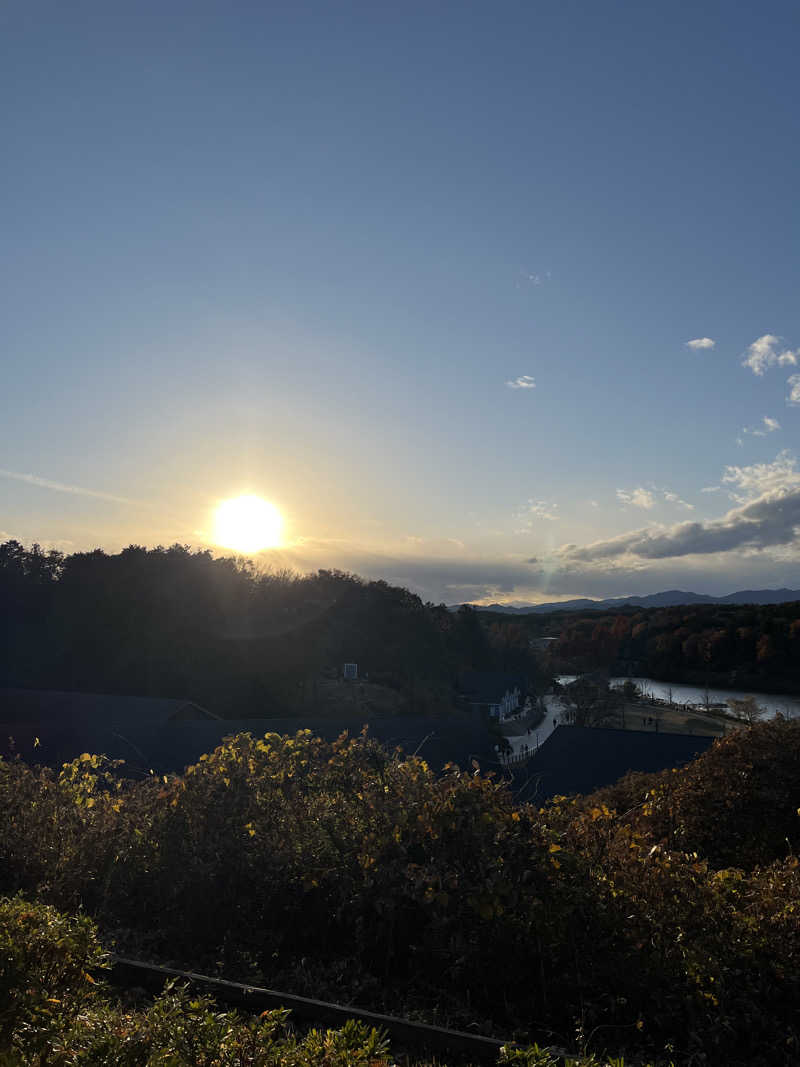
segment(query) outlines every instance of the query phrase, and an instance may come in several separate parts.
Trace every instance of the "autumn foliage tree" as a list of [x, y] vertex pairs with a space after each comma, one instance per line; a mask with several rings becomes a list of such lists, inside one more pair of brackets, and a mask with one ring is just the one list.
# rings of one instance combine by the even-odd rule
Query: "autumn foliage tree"
[[558, 639], [551, 653], [554, 665], [568, 673], [578, 670], [625, 668], [635, 663], [637, 673], [659, 679], [704, 684], [707, 680], [775, 691], [795, 691], [800, 685], [800, 602], [769, 605], [693, 605], [647, 609], [622, 609], [617, 612], [584, 612], [552, 617], [548, 625], [558, 629]]

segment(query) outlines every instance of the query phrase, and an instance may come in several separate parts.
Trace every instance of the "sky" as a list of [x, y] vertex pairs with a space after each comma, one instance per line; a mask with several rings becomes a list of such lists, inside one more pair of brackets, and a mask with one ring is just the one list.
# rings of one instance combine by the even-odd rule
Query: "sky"
[[798, 173], [800, 169], [800, 8], [796, 3], [634, 2], [363, 3], [175, 2], [10, 3], [0, 7], [0, 110], [3, 152], [0, 241], [0, 536], [70, 551], [177, 543], [215, 550], [213, 516], [218, 502], [248, 492], [272, 502], [284, 516], [283, 544], [257, 556], [261, 566], [340, 567], [402, 584], [436, 602], [538, 602], [576, 596], [618, 596], [676, 588], [719, 594], [745, 588], [800, 587], [800, 342]]

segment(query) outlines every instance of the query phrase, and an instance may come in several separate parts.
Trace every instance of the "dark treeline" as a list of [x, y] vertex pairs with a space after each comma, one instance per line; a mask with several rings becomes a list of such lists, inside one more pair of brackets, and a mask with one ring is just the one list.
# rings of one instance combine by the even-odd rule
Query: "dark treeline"
[[442, 605], [427, 604], [407, 590], [330, 569], [303, 576], [288, 571], [260, 573], [251, 562], [215, 556], [178, 545], [148, 549], [132, 546], [115, 555], [99, 550], [67, 555], [10, 541], [0, 546], [0, 686], [73, 690], [193, 699], [222, 715], [260, 716], [318, 710], [343, 662], [356, 661], [372, 683], [401, 695], [394, 707], [421, 712], [449, 709], [453, 702], [453, 683], [462, 669], [533, 670], [526, 641], [487, 632], [474, 610], [450, 612]]
[[556, 666], [566, 669], [604, 667], [614, 672], [639, 674], [670, 681], [733, 683], [738, 686], [782, 692], [800, 688], [800, 602], [771, 605], [692, 605], [653, 609], [634, 609], [599, 615], [594, 612], [568, 616], [560, 621], [560, 633], [551, 653]]

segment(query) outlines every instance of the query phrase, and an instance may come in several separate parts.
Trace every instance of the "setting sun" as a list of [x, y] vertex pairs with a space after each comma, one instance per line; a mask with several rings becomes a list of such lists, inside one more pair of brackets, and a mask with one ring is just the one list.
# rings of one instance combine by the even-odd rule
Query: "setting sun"
[[277, 508], [271, 503], [255, 495], [243, 495], [221, 502], [216, 510], [214, 525], [214, 542], [220, 546], [244, 553], [251, 553], [280, 545], [283, 522], [283, 518]]

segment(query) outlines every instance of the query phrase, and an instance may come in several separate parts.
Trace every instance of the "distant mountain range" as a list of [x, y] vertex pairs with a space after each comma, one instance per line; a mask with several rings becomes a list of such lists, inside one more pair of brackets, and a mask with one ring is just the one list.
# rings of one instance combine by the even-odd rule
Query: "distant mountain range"
[[774, 590], [745, 590], [718, 597], [679, 590], [670, 590], [643, 596], [632, 596], [597, 600], [582, 598], [567, 601], [535, 604], [499, 605], [473, 605], [477, 610], [511, 614], [539, 614], [560, 611], [605, 610], [630, 606], [648, 608], [695, 604], [775, 604], [800, 600], [800, 591], [785, 588]]

